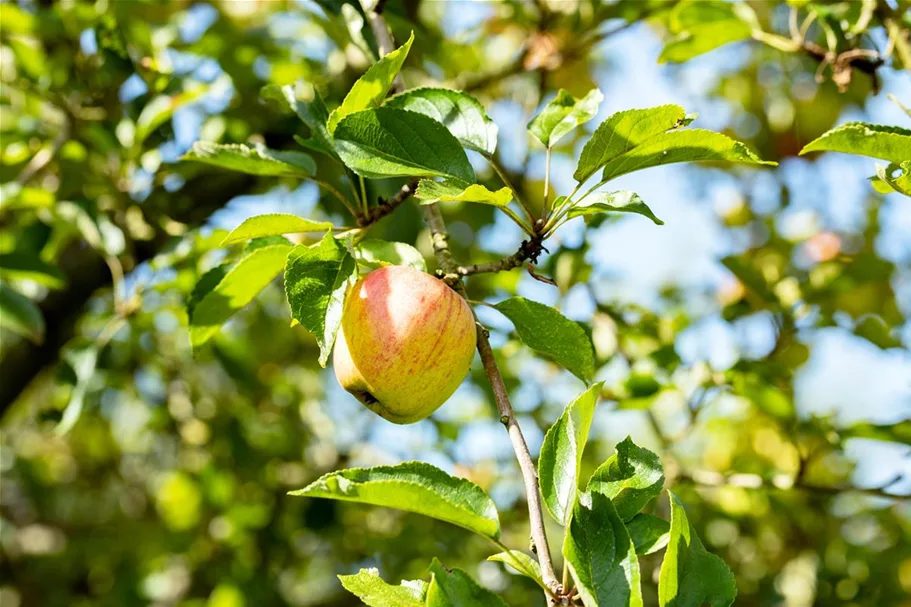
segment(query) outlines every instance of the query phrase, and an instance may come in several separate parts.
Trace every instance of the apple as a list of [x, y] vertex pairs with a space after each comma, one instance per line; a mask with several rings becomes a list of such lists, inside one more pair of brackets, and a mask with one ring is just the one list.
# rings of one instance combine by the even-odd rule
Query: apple
[[333, 365], [339, 384], [367, 407], [389, 421], [401, 424], [413, 423], [427, 417], [449, 398], [468, 374], [476, 345], [476, 327], [471, 309], [463, 298], [441, 281], [412, 267], [391, 265], [377, 269], [357, 282], [347, 297], [333, 356]]

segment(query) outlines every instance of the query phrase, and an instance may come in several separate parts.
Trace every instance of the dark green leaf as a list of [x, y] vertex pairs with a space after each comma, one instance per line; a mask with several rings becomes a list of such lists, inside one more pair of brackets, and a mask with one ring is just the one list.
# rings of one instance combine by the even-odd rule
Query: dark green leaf
[[548, 430], [545, 436], [538, 461], [538, 472], [541, 492], [546, 508], [556, 521], [564, 525], [567, 523], [575, 502], [580, 477], [582, 456], [596, 405], [602, 388], [602, 383], [597, 383], [568, 404], [561, 416]]
[[600, 104], [603, 99], [603, 95], [600, 90], [594, 89], [581, 99], [577, 99], [561, 88], [556, 95], [528, 125], [529, 132], [548, 148], [552, 147], [564, 136], [577, 127], [592, 119], [597, 113]]
[[543, 589], [547, 591], [547, 586], [544, 584], [539, 563], [532, 557], [525, 553], [517, 550], [509, 550], [491, 556], [486, 560], [501, 562], [509, 566], [520, 574], [528, 577], [533, 580]]
[[16, 333], [26, 337], [37, 344], [42, 344], [45, 334], [45, 322], [40, 309], [27, 297], [3, 283], [0, 283], [0, 325], [7, 328]]
[[389, 53], [368, 69], [366, 73], [357, 80], [346, 96], [341, 105], [330, 114], [327, 125], [328, 131], [338, 137], [336, 130], [342, 120], [349, 115], [371, 108], [375, 108], [381, 105], [400, 70], [404, 61], [410, 50], [414, 37], [413, 31], [408, 40], [400, 47]]
[[870, 124], [858, 122], [852, 122], [834, 128], [808, 144], [800, 151], [800, 155], [815, 151], [832, 151], [865, 156], [881, 159], [896, 163], [908, 161], [911, 156], [911, 130], [897, 127]]
[[278, 213], [253, 216], [245, 220], [222, 241], [221, 245], [224, 246], [256, 238], [294, 233], [315, 232], [324, 233], [334, 226], [329, 222], [311, 220], [288, 214]]
[[642, 513], [637, 515], [626, 523], [627, 530], [635, 546], [637, 555], [647, 555], [659, 551], [668, 544], [670, 526], [668, 522], [660, 518], [647, 514]]
[[392, 585], [385, 582], [380, 576], [376, 569], [362, 569], [356, 574], [338, 576], [344, 588], [356, 596], [368, 607], [424, 607], [427, 590], [427, 583], [421, 580], [405, 581], [400, 585]]
[[504, 601], [492, 592], [480, 586], [466, 573], [459, 569], [446, 569], [435, 557], [429, 569], [433, 576], [427, 591], [427, 607], [508, 607]]
[[626, 190], [621, 190], [610, 192], [597, 192], [588, 196], [579, 203], [570, 208], [566, 217], [573, 218], [579, 216], [586, 216], [609, 212], [636, 213], [649, 218], [657, 225], [664, 225], [664, 222], [656, 217], [651, 210], [636, 193]]
[[442, 123], [463, 146], [489, 156], [494, 155], [497, 139], [497, 126], [487, 115], [483, 105], [476, 99], [464, 92], [435, 88], [417, 88], [402, 93], [386, 100], [384, 106], [420, 113]]
[[367, 239], [359, 242], [355, 253], [357, 262], [360, 266], [370, 269], [374, 269], [389, 265], [406, 265], [426, 273], [426, 264], [422, 254], [412, 246], [401, 242], [393, 242], [376, 239]]
[[334, 148], [334, 143], [327, 127], [328, 111], [322, 98], [316, 90], [302, 83], [298, 83], [297, 87], [290, 85], [281, 86], [269, 85], [263, 88], [262, 93], [263, 97], [276, 100], [284, 107], [293, 112], [309, 127], [310, 138], [303, 138], [295, 135], [295, 139], [306, 148], [338, 158]]
[[719, 133], [701, 129], [689, 129], [669, 132], [657, 135], [606, 164], [602, 177], [604, 181], [645, 168], [683, 162], [710, 161], [725, 161], [764, 165], [775, 165], [775, 162], [763, 161], [743, 144]]
[[733, 604], [737, 592], [734, 576], [721, 558], [706, 551], [695, 531], [689, 523], [683, 506], [673, 493], [669, 492], [671, 510], [670, 538], [660, 572], [658, 590], [660, 607], [702, 607], [706, 605], [713, 607], [727, 607]]
[[293, 318], [314, 335], [320, 347], [319, 364], [325, 367], [340, 325], [345, 297], [349, 283], [356, 275], [356, 263], [345, 246], [328, 232], [320, 243], [309, 246], [299, 245], [293, 248], [288, 255], [285, 271], [285, 290]]
[[272, 150], [260, 144], [221, 144], [210, 142], [198, 141], [184, 157], [185, 160], [195, 161], [226, 169], [255, 175], [312, 177], [316, 171], [316, 165], [311, 156], [301, 152]]
[[0, 255], [0, 275], [6, 278], [30, 280], [52, 289], [62, 289], [66, 284], [66, 277], [57, 267], [46, 262], [35, 254], [31, 254], [21, 251], [17, 251]]
[[495, 191], [488, 190], [484, 185], [472, 184], [454, 180], [447, 180], [440, 182], [424, 179], [419, 182], [415, 197], [423, 204], [430, 204], [438, 202], [475, 202], [500, 207], [507, 206], [512, 199], [512, 192], [507, 186]]
[[612, 499], [618, 513], [624, 521], [630, 520], [651, 500], [659, 495], [664, 483], [663, 467], [657, 455], [650, 451], [634, 444], [629, 436], [616, 446], [617, 452], [602, 464], [591, 477], [586, 491], [602, 494]]
[[493, 306], [510, 319], [515, 326], [516, 333], [523, 342], [534, 350], [550, 358], [584, 381], [589, 381], [594, 374], [594, 355], [593, 346], [587, 333], [579, 324], [566, 318], [554, 308], [520, 297], [512, 297]]
[[228, 319], [245, 306], [281, 272], [288, 254], [292, 248], [290, 244], [278, 244], [258, 248], [246, 254], [228, 270], [219, 269], [206, 274], [197, 286], [188, 303], [191, 345], [195, 348], [200, 346], [213, 336]]
[[394, 508], [420, 514], [457, 525], [486, 537], [498, 539], [500, 531], [499, 517], [494, 503], [481, 488], [467, 480], [451, 476], [438, 468], [422, 462], [408, 462], [397, 465], [368, 468], [354, 468], [332, 472], [323, 476], [304, 489], [291, 492], [291, 495], [328, 498]]
[[563, 553], [585, 607], [642, 607], [641, 576], [634, 544], [609, 498], [597, 493], [583, 493], [575, 506], [563, 546]]
[[340, 122], [335, 132], [337, 150], [344, 163], [358, 174], [370, 178], [379, 178], [401, 176], [449, 177], [468, 182], [475, 182], [474, 172], [460, 144], [442, 124], [422, 114], [396, 109], [383, 107], [359, 112], [349, 115]]
[[609, 161], [641, 144], [652, 137], [682, 125], [687, 113], [682, 107], [675, 105], [664, 105], [653, 108], [626, 110], [612, 115], [601, 123], [583, 149], [574, 177], [577, 181], [582, 182], [586, 180]]

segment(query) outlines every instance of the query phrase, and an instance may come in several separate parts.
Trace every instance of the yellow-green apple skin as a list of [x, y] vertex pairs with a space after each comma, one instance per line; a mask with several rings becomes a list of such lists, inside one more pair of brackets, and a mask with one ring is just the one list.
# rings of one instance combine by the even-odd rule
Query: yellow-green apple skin
[[427, 417], [449, 398], [468, 374], [476, 345], [476, 330], [473, 315], [466, 301], [441, 281], [428, 274], [407, 266], [385, 266], [372, 272], [357, 282], [347, 297], [333, 356], [333, 365], [339, 383], [366, 406], [387, 420], [401, 424], [413, 423]]

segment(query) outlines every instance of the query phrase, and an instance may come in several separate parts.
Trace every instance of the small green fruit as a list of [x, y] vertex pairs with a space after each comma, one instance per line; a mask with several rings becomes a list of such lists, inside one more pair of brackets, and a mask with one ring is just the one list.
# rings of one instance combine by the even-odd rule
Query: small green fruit
[[357, 282], [346, 301], [332, 363], [339, 383], [366, 406], [389, 421], [402, 424], [412, 423], [427, 417], [449, 398], [468, 374], [476, 345], [476, 330], [473, 315], [466, 301], [442, 282], [423, 272], [407, 266], [386, 266], [372, 272]]

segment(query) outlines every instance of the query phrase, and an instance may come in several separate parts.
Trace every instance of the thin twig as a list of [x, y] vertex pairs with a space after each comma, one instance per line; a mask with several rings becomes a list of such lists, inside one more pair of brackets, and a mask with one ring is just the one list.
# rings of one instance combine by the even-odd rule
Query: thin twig
[[524, 240], [515, 254], [497, 261], [458, 267], [455, 271], [459, 276], [467, 276], [480, 273], [492, 273], [504, 271], [508, 271], [521, 266], [527, 261], [536, 262], [538, 257], [544, 249], [541, 236], [535, 236], [528, 240]]
[[418, 179], [413, 179], [401, 187], [399, 191], [393, 196], [385, 200], [380, 199], [377, 205], [368, 208], [368, 212], [358, 217], [357, 222], [358, 227], [362, 228], [366, 228], [371, 226], [400, 206], [412, 196], [417, 189]]

